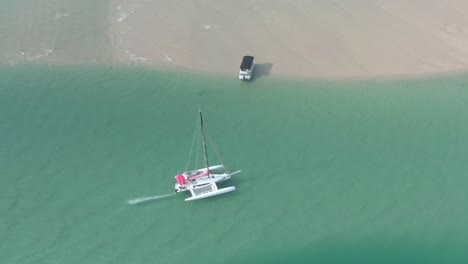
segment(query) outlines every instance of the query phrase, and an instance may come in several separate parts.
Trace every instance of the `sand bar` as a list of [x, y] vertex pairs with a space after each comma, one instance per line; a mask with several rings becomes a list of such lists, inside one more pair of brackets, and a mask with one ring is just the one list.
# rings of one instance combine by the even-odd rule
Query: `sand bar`
[[346, 77], [387, 76], [458, 71], [468, 69], [468, 2], [456, 0], [433, 0], [423, 1], [385, 0], [333, 1], [325, 0], [311, 1], [249, 0], [227, 1], [177, 1], [117, 0], [112, 3], [111, 28], [116, 61], [120, 63], [130, 63], [162, 67], [177, 67], [207, 72], [236, 74], [242, 56], [246, 54], [255, 55], [259, 74], [316, 77]]
[[415, 1], [395, 0], [316, 0], [312, 1], [248, 0], [196, 0], [111, 0], [96, 2], [92, 0], [45, 0], [39, 4], [33, 1], [12, 1], [0, 11], [0, 35], [3, 40], [0, 45], [0, 65], [16, 66], [22, 64], [116, 64], [146, 66], [158, 69], [176, 69], [236, 75], [242, 56], [248, 54], [256, 57], [256, 76], [261, 75], [322, 78], [338, 78], [371, 77], [446, 73], [468, 70], [468, 1], [454, 0], [419, 0]]

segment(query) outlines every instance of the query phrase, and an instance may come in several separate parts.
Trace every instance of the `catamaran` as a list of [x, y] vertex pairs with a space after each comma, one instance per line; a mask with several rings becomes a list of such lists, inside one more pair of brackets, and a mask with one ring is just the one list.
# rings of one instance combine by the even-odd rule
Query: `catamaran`
[[[190, 192], [191, 196], [185, 199], [185, 201], [191, 201], [210, 197], [234, 191], [236, 188], [233, 186], [223, 188], [219, 188], [218, 184], [231, 178], [232, 175], [240, 172], [240, 170], [232, 173], [228, 172], [224, 166], [215, 148], [214, 150], [221, 164], [219, 165], [209, 166], [207, 147], [203, 119], [201, 111], [199, 111], [204, 157], [206, 166], [203, 168], [184, 172], [176, 176], [175, 191], [176, 193], [185, 192]], [[192, 149], [189, 155], [189, 161], [193, 148], [194, 142], [192, 142]]]

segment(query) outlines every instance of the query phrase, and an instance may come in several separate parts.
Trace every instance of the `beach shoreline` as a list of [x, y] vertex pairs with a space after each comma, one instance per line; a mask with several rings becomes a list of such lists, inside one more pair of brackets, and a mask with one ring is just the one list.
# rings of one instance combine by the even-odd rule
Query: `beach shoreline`
[[352, 4], [342, 1], [332, 2], [321, 0], [312, 3], [299, 1], [286, 4], [278, 0], [265, 2], [249, 0], [212, 2], [205, 0], [195, 2], [187, 1], [109, 0], [96, 6], [91, 0], [80, 5], [72, 1], [58, 3], [48, 0], [42, 9], [38, 6], [23, 14], [21, 4], [12, 9], [0, 34], [6, 36], [7, 41], [0, 51], [0, 64], [12, 67], [19, 64], [58, 65], [100, 65], [142, 67], [160, 71], [179, 71], [207, 75], [237, 78], [240, 62], [244, 55], [255, 55], [256, 68], [254, 78], [275, 78], [303, 80], [344, 80], [414, 78], [460, 74], [468, 71], [468, 3], [452, 0], [423, 3], [408, 3], [402, 0], [392, 1], [363, 0]]

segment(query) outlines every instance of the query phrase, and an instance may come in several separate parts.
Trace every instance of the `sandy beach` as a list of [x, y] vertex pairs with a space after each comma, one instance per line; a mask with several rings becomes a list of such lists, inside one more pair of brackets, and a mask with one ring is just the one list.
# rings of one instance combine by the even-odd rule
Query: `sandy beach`
[[315, 78], [365, 78], [442, 73], [468, 70], [468, 2], [457, 0], [406, 1], [402, 0], [360, 0], [351, 2], [346, 0], [286, 1], [274, 0], [266, 1], [258, 0], [218, 1], [110, 0], [97, 3], [90, 0], [67, 0], [61, 1], [46, 0], [40, 3], [10, 1], [0, 12], [0, 35], [4, 41], [0, 45], [0, 65], [14, 66], [20, 64], [75, 64], [134, 65], [162, 69], [170, 69], [236, 75], [243, 55], [255, 55], [257, 66], [255, 76], [264, 75]]
[[405, 75], [462, 71], [468, 68], [468, 2], [456, 0], [408, 1], [396, 0], [325, 1], [263, 1], [253, 0], [231, 1], [177, 1], [117, 0], [112, 2], [110, 22], [114, 59], [117, 63], [146, 65], [165, 68], [173, 66], [191, 70], [215, 73], [236, 74], [242, 56], [248, 54], [256, 56], [257, 74], [314, 77], [364, 77]]

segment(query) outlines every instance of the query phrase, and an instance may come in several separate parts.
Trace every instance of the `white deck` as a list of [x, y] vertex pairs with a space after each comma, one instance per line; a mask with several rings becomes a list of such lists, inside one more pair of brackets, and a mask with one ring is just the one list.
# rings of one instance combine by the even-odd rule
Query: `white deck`
[[175, 184], [175, 192], [183, 192], [190, 191], [191, 197], [185, 199], [185, 201], [191, 201], [210, 197], [234, 191], [236, 189], [235, 186], [226, 187], [219, 190], [217, 184], [221, 182], [225, 181], [231, 178], [231, 176], [240, 172], [240, 170], [232, 173], [211, 174], [191, 181], [187, 181], [185, 184], [181, 185], [178, 183]]
[[239, 73], [239, 79], [242, 80], [250, 80], [253, 74], [254, 68], [255, 68], [255, 64], [253, 64], [251, 69], [249, 70], [240, 70]]
[[[183, 192], [188, 191], [194, 188], [200, 187], [213, 183], [215, 184], [230, 179], [231, 174], [224, 173], [222, 174], [213, 174], [209, 175], [212, 177], [206, 176], [197, 179], [193, 181], [187, 181], [185, 185], [181, 185], [177, 183], [175, 184], [175, 188], [176, 192]], [[184, 187], [186, 188], [181, 188]]]
[[240, 71], [239, 74], [239, 79], [242, 80], [250, 80], [252, 75], [252, 71]]

